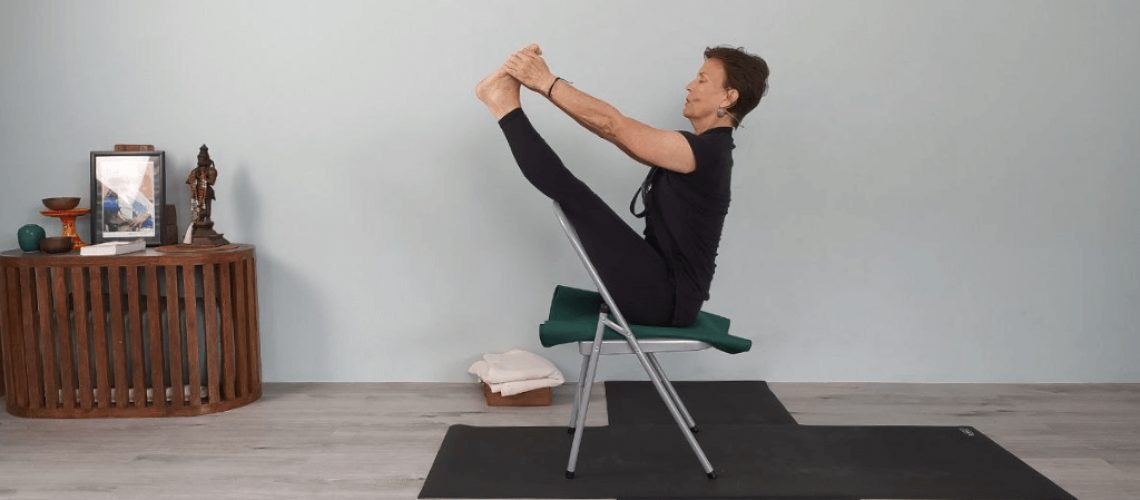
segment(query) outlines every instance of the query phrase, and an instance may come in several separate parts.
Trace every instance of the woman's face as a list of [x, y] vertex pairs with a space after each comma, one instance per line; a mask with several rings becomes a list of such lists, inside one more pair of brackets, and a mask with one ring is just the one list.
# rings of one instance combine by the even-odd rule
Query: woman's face
[[701, 118], [716, 114], [717, 108], [729, 106], [728, 93], [724, 84], [726, 76], [723, 64], [720, 60], [711, 58], [706, 60], [700, 69], [696, 78], [687, 85], [688, 96], [684, 107], [683, 116], [690, 119]]

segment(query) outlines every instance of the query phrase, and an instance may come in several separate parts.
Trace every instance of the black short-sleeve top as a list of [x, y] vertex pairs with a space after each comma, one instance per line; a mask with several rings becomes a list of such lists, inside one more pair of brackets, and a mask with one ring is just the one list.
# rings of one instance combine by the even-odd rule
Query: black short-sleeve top
[[731, 127], [718, 127], [706, 131], [700, 135], [681, 131], [692, 149], [696, 162], [695, 171], [685, 174], [658, 167], [652, 167], [642, 188], [645, 211], [637, 216], [646, 218], [645, 239], [661, 252], [669, 264], [675, 283], [678, 306], [690, 310], [695, 303], [696, 309], [691, 311], [676, 311], [673, 318], [695, 316], [701, 302], [708, 300], [721, 235], [731, 199], [731, 180], [733, 140]]

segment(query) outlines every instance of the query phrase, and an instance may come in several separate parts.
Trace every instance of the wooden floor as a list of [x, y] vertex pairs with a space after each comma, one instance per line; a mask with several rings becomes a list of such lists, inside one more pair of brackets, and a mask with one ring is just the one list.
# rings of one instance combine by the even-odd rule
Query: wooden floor
[[[166, 498], [223, 499], [354, 498], [415, 499], [449, 424], [493, 425], [566, 425], [573, 385], [556, 388], [554, 406], [535, 408], [487, 408], [477, 384], [395, 383], [391, 384], [267, 384], [262, 401], [222, 414], [170, 419], [32, 420], [0, 414], [0, 499], [155, 499]], [[800, 423], [826, 425], [968, 425], [979, 429], [1081, 500], [1140, 499], [1140, 384], [822, 384], [776, 383], [771, 387]], [[606, 425], [604, 386], [597, 384], [587, 425]]]

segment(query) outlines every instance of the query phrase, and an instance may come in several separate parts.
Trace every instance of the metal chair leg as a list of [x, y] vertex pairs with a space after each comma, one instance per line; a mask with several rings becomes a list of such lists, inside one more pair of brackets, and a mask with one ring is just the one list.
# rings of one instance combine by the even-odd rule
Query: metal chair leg
[[676, 391], [673, 385], [666, 375], [659, 363], [654, 353], [646, 353], [651, 364], [663, 382], [670, 396], [677, 406], [683, 418], [692, 432], [698, 432], [697, 426], [694, 420]]
[[590, 356], [584, 355], [582, 357], [582, 363], [579, 374], [579, 381], [572, 407], [572, 411], [568, 428], [568, 433], [574, 434], [575, 430], [576, 421], [579, 410], [588, 367], [588, 363]]
[[565, 475], [569, 479], [573, 479], [577, 460], [584, 431], [586, 416], [588, 412], [589, 400], [599, 360], [601, 356], [600, 352], [605, 325], [605, 317], [607, 313], [603, 311], [599, 316], [599, 321], [592, 350], [587, 363], [586, 375], [581, 387], [580, 408], [576, 416], [575, 428], [569, 461]]
[[709, 478], [715, 479], [716, 475], [712, 466], [684, 420], [657, 373], [648, 360], [647, 356], [636, 344], [636, 340], [630, 334], [627, 338], [643, 367], [650, 377], [661, 398], [666, 404], [670, 412], [693, 451], [697, 456], [698, 460]]

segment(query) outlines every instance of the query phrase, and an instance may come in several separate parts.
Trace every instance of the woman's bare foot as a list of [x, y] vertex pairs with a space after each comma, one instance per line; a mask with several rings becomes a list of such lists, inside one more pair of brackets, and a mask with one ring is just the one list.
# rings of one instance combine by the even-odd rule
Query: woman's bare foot
[[500, 67], [476, 86], [475, 92], [477, 96], [488, 108], [497, 121], [514, 109], [521, 107], [520, 96], [520, 83], [508, 74], [504, 68]]

